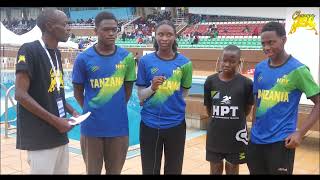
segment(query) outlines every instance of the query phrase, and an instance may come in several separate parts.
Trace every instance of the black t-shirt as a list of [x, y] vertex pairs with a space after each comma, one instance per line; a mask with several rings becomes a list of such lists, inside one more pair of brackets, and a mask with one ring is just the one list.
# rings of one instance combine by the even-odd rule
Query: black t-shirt
[[[57, 90], [55, 77], [48, 56], [38, 40], [33, 42], [26, 43], [21, 46], [18, 52], [16, 68], [16, 73], [23, 71], [28, 72], [30, 79], [30, 86], [28, 92], [31, 97], [45, 109], [49, 112], [59, 117], [59, 115], [56, 98], [62, 98], [64, 104], [66, 104], [64, 90], [63, 73], [61, 59], [61, 52], [57, 49], [48, 49], [55, 67], [57, 67], [55, 55], [55, 51], [58, 58], [60, 73], [60, 92]], [[19, 103], [17, 105], [17, 149], [28, 150], [38, 150], [52, 148], [66, 144], [69, 142], [67, 135], [67, 133], [61, 133], [54, 127], [27, 110]]]
[[236, 153], [244, 151], [248, 142], [245, 111], [247, 105], [253, 105], [254, 100], [252, 90], [252, 81], [238, 73], [232, 80], [226, 82], [220, 80], [218, 73], [207, 77], [204, 86], [204, 105], [212, 109], [212, 114], [211, 120], [208, 126], [207, 133], [206, 149], [210, 151], [224, 153]]

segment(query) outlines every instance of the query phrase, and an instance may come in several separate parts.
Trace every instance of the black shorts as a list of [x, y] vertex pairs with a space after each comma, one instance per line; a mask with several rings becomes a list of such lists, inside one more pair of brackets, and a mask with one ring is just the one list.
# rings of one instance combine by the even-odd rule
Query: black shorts
[[295, 149], [289, 149], [285, 147], [285, 142], [283, 141], [279, 141], [281, 142], [277, 142], [270, 144], [254, 144], [250, 142], [249, 141], [248, 149], [247, 154], [248, 152], [248, 167], [251, 175], [252, 174], [292, 174], [293, 170], [294, 163]]
[[209, 151], [207, 149], [206, 154], [206, 160], [214, 163], [218, 163], [220, 162], [224, 159], [228, 162], [232, 164], [242, 164], [246, 163], [246, 154], [245, 152], [235, 153], [224, 153]]

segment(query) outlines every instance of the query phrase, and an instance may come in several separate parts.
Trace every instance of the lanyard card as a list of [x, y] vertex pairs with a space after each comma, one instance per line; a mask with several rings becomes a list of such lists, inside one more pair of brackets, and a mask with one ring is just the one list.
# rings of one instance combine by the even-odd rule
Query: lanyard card
[[64, 117], [65, 115], [64, 107], [62, 98], [61, 97], [56, 99], [57, 103], [58, 111], [59, 111], [59, 115], [60, 117]]

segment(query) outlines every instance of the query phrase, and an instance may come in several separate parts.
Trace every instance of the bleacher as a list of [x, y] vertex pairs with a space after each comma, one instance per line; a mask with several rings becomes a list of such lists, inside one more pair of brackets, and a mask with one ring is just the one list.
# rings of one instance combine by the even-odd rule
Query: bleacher
[[[232, 44], [237, 46], [242, 49], [248, 49], [252, 50], [255, 49], [259, 50], [262, 48], [261, 45], [260, 38], [256, 37], [246, 38], [241, 37], [237, 38], [233, 37], [221, 37], [219, 38], [212, 38], [214, 39], [208, 38], [202, 38], [200, 39], [198, 44], [192, 44], [190, 43], [192, 42], [185, 38], [177, 39], [178, 47], [181, 48], [205, 48], [222, 49], [226, 46]], [[136, 40], [137, 39], [127, 39], [123, 42], [122, 39], [117, 39], [115, 43], [120, 46], [125, 47], [146, 47], [149, 45], [147, 44], [138, 44]], [[150, 43], [149, 46], [153, 46]]]
[[200, 38], [198, 44], [194, 44], [192, 45], [191, 43], [188, 39], [182, 38], [179, 41], [177, 38], [178, 47], [183, 48], [210, 48], [221, 49], [228, 45], [232, 44], [237, 46], [241, 49], [261, 49], [261, 43], [260, 38], [256, 37], [244, 37], [224, 36], [226, 37], [221, 36], [223, 37], [213, 38], [207, 38], [209, 37], [204, 38]]
[[[224, 36], [251, 36], [253, 30], [257, 27], [258, 29], [258, 34], [260, 34], [263, 26], [265, 24], [221, 24], [217, 25], [217, 30], [218, 28], [219, 35]], [[243, 30], [246, 26], [251, 30], [248, 32], [243, 32]], [[225, 28], [228, 32], [224, 32]]]
[[124, 41], [121, 40], [123, 39], [116, 39], [116, 40], [115, 44], [123, 47], [147, 47], [147, 44], [138, 44], [136, 40], [137, 39], [128, 39], [128, 38]]
[[[187, 27], [185, 31], [182, 32], [182, 34], [191, 34], [193, 32], [197, 31], [198, 33], [205, 34], [203, 33], [207, 32], [207, 30], [209, 26], [210, 25], [192, 25], [194, 26]], [[198, 28], [195, 27], [198, 26]]]
[[[226, 46], [232, 44], [237, 46], [242, 49], [255, 50], [261, 50], [262, 48], [259, 36], [252, 34], [256, 27], [259, 35], [264, 24], [269, 21], [238, 21], [236, 22], [202, 22], [188, 27], [181, 33], [183, 38], [177, 39], [178, 47], [181, 48], [205, 48], [222, 49]], [[134, 39], [127, 38], [124, 42], [119, 34], [116, 43], [117, 45], [125, 47], [151, 47], [153, 43], [145, 43], [145, 42], [141, 44], [137, 43], [137, 38], [132, 38]], [[199, 42], [196, 44], [191, 44], [192, 38], [187, 39], [184, 35], [193, 33], [194, 32], [199, 32]], [[210, 25], [214, 25], [218, 32], [218, 37], [210, 38], [207, 33]], [[245, 27], [249, 28], [249, 32], [245, 32], [243, 31]]]
[[[265, 23], [244, 23], [242, 24], [234, 22], [233, 23], [228, 22], [230, 23], [217, 23], [215, 24], [219, 34], [221, 36], [250, 36], [253, 34], [252, 33], [257, 26], [258, 29], [258, 34], [260, 34], [262, 28]], [[210, 25], [214, 24], [215, 23], [207, 23], [205, 24], [199, 24], [190, 26], [185, 29], [186, 30], [181, 33], [184, 34], [189, 34], [196, 31], [197, 32], [203, 35], [206, 33]], [[249, 32], [243, 32], [243, 30], [246, 26], [249, 28]], [[226, 30], [228, 32], [223, 32]]]
[[[232, 44], [237, 46], [242, 49], [258, 49], [258, 50], [262, 49], [260, 38], [256, 36], [254, 37], [248, 37], [242, 36], [244, 37], [238, 36], [240, 37], [228, 36], [221, 36], [217, 38], [212, 38], [212, 39], [207, 36], [202, 36], [199, 41], [198, 44], [191, 44], [191, 40], [184, 38], [177, 39], [178, 47], [181, 48], [207, 48], [222, 49], [226, 46]], [[151, 44], [138, 44], [136, 39], [131, 39], [127, 38], [124, 42], [121, 38], [117, 38], [115, 42], [117, 46], [118, 45], [124, 47], [141, 47], [154, 46]], [[97, 37], [93, 36], [91, 37], [95, 42], [96, 38]], [[73, 42], [79, 42], [79, 39], [77, 39]], [[83, 38], [86, 42], [88, 38]]]
[[[223, 48], [228, 45], [232, 44], [237, 46], [242, 49], [262, 49], [260, 38], [260, 36], [263, 25], [269, 21], [249, 21], [241, 22], [237, 22], [204, 22], [193, 25], [186, 28], [181, 34], [185, 37], [185, 35], [189, 35], [195, 32], [197, 32], [200, 39], [197, 44], [191, 44], [192, 37], [188, 39], [184, 38], [177, 40], [178, 44], [180, 48], [214, 48], [219, 49]], [[207, 35], [208, 30], [210, 25], [214, 25], [218, 32], [218, 37], [213, 38], [209, 38]], [[253, 34], [253, 32], [257, 27], [257, 34]], [[248, 32], [244, 31], [246, 27], [250, 30]], [[280, 22], [284, 24], [284, 21], [280, 21]]]

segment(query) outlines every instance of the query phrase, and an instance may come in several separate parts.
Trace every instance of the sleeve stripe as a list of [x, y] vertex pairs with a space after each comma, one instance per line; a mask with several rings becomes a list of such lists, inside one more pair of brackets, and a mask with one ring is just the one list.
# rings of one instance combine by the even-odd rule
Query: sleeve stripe
[[183, 87], [185, 89], [190, 89], [191, 87], [191, 86], [187, 88], [188, 87], [180, 86]]
[[137, 84], [137, 83], [134, 85], [142, 87], [146, 87], [146, 85], [142, 84]]

